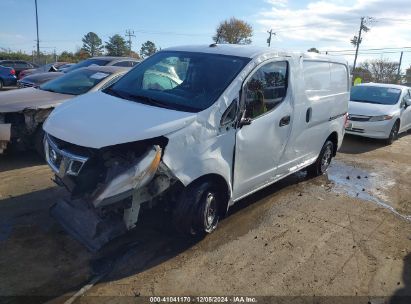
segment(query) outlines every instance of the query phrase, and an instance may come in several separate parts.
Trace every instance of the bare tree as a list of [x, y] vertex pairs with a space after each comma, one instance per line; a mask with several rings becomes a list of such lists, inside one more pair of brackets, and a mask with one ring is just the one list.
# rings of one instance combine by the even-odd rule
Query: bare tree
[[384, 83], [395, 83], [397, 79], [398, 62], [392, 62], [385, 58], [381, 58], [383, 59], [379, 59], [367, 61], [363, 62], [360, 67], [370, 72], [372, 76], [372, 80], [375, 82]]
[[253, 34], [252, 26], [244, 21], [232, 17], [230, 20], [225, 20], [217, 27], [216, 34], [212, 39], [217, 43], [242, 44], [249, 44], [253, 41], [250, 39]]

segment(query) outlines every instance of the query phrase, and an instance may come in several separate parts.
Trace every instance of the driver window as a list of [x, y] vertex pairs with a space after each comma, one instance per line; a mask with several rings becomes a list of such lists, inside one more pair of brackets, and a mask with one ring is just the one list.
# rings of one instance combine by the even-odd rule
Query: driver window
[[245, 93], [246, 117], [249, 118], [254, 119], [274, 109], [282, 102], [286, 95], [288, 82], [288, 63], [285, 61], [281, 62], [273, 62], [266, 64], [257, 70], [245, 85]]

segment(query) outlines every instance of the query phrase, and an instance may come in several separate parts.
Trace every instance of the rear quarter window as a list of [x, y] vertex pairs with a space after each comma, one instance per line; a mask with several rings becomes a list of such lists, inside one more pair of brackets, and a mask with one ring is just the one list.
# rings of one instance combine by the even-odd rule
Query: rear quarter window
[[303, 66], [305, 86], [306, 94], [310, 97], [316, 96], [321, 97], [336, 94], [349, 92], [349, 80], [346, 66], [342, 64], [316, 61], [304, 61]]

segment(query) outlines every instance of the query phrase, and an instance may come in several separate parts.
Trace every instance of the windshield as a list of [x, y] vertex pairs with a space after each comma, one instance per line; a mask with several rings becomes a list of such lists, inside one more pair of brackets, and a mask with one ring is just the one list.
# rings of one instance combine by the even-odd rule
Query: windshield
[[100, 72], [95, 70], [91, 70], [83, 68], [64, 75], [48, 82], [38, 87], [42, 90], [54, 92], [63, 94], [78, 95], [83, 94], [87, 92], [99, 83], [110, 75], [110, 73], [104, 72]]
[[79, 68], [86, 67], [93, 65], [104, 66], [110, 62], [110, 60], [104, 59], [89, 59], [85, 60], [73, 65], [63, 71], [66, 73], [70, 72]]
[[246, 58], [212, 54], [184, 52], [162, 51], [153, 55], [138, 65], [112, 86], [105, 91], [106, 93], [130, 100], [161, 107], [190, 112], [199, 112], [211, 106], [236, 76], [251, 59]]
[[397, 103], [401, 94], [401, 90], [396, 88], [383, 87], [371, 86], [354, 86], [351, 90], [351, 95], [350, 100], [356, 102], [370, 103], [374, 104], [393, 105]]

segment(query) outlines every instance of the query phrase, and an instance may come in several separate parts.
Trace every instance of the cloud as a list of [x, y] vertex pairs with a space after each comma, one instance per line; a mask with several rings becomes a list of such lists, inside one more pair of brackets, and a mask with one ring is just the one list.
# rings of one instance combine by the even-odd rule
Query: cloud
[[411, 24], [411, 7], [408, 0], [351, 0], [311, 1], [297, 8], [286, 0], [277, 1], [273, 0], [264, 0], [272, 6], [269, 10], [260, 12], [257, 22], [261, 27], [261, 32], [272, 28], [281, 40], [290, 40], [308, 42], [330, 48], [351, 48], [350, 40], [358, 31], [361, 16], [370, 16], [374, 17], [374, 22], [369, 23], [371, 30], [363, 36], [362, 48], [389, 47], [402, 47], [407, 46], [411, 40], [411, 33], [409, 29]]

